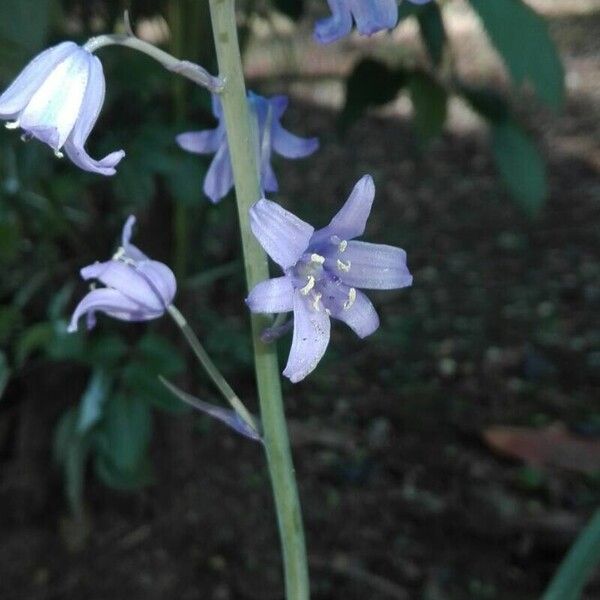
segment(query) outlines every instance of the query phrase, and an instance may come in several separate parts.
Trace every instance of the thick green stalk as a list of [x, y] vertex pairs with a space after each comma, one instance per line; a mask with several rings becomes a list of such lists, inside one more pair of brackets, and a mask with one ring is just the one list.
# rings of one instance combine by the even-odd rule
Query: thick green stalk
[[[260, 340], [260, 332], [271, 323], [262, 315], [251, 315], [251, 321], [257, 383], [266, 452], [273, 489], [283, 552], [287, 600], [307, 600], [310, 594], [303, 525], [283, 406], [277, 357], [274, 344], [266, 345]], [[220, 74], [226, 80], [221, 98], [234, 177], [248, 289], [269, 277], [267, 257], [251, 232], [249, 220], [249, 208], [261, 197], [254, 134], [249, 115], [237, 32], [234, 0], [210, 0], [211, 19]]]

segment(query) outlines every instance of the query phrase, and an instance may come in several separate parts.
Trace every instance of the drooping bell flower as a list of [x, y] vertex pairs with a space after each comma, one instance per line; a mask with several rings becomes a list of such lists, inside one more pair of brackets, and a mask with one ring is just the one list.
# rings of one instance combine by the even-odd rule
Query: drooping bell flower
[[102, 312], [114, 318], [126, 321], [145, 321], [161, 317], [173, 301], [176, 290], [176, 279], [171, 269], [164, 264], [150, 259], [134, 245], [130, 243], [135, 217], [130, 216], [125, 223], [122, 234], [122, 244], [111, 260], [95, 263], [81, 269], [81, 275], [84, 280], [94, 280], [106, 286], [93, 289], [83, 298], [74, 311], [68, 330], [70, 333], [77, 330], [79, 319], [85, 315], [87, 319], [87, 329], [95, 327], [97, 312]]
[[[318, 138], [301, 138], [284, 129], [280, 121], [288, 105], [288, 98], [282, 95], [266, 98], [248, 91], [248, 106], [255, 125], [255, 150], [260, 170], [260, 185], [265, 192], [274, 192], [278, 190], [278, 182], [271, 163], [272, 151], [288, 159], [302, 158], [311, 154], [319, 147]], [[205, 178], [203, 189], [207, 197], [214, 203], [219, 202], [232, 188], [234, 183], [222, 107], [217, 95], [213, 95], [212, 106], [213, 114], [218, 121], [218, 125], [215, 129], [183, 133], [177, 136], [176, 141], [183, 149], [196, 154], [215, 154]]]
[[98, 58], [86, 49], [72, 42], [64, 42], [46, 50], [33, 59], [0, 97], [0, 119], [8, 120], [6, 127], [12, 129], [22, 128], [25, 138], [36, 138], [50, 146], [58, 156], [62, 156], [61, 149], [81, 169], [105, 175], [114, 175], [116, 166], [125, 154], [123, 150], [115, 151], [100, 160], [92, 159], [85, 150], [86, 141], [98, 118], [105, 97], [105, 82], [102, 66]]
[[266, 199], [259, 200], [250, 210], [252, 232], [266, 252], [285, 271], [283, 276], [261, 282], [252, 289], [246, 301], [251, 311], [257, 313], [282, 313], [293, 311], [293, 338], [289, 358], [283, 374], [295, 383], [307, 376], [317, 365], [325, 352], [330, 339], [330, 318], [342, 320], [362, 339], [378, 329], [379, 318], [371, 302], [359, 289], [395, 289], [412, 285], [412, 277], [407, 267], [405, 251], [396, 247], [353, 240], [363, 234], [376, 191], [371, 176], [367, 175], [358, 181], [345, 204], [326, 227], [317, 230], [277, 204]]
[[[394, 28], [398, 20], [398, 0], [327, 0], [332, 14], [331, 17], [319, 20], [315, 25], [314, 36], [317, 41], [323, 44], [327, 44], [336, 41], [349, 34], [352, 28], [353, 18], [360, 34], [369, 36], [377, 32]], [[408, 0], [414, 4], [425, 4], [430, 0]]]

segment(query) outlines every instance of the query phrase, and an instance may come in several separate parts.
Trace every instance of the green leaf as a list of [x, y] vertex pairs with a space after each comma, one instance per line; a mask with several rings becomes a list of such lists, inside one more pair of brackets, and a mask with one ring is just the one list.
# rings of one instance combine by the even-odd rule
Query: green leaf
[[4, 352], [0, 350], [0, 401], [2, 398], [5, 390], [7, 386], [10, 379], [11, 373], [6, 356]]
[[476, 112], [489, 121], [493, 123], [499, 123], [507, 120], [510, 114], [510, 109], [506, 101], [502, 95], [490, 88], [477, 87], [461, 83], [458, 86], [458, 91]]
[[175, 375], [183, 371], [185, 364], [177, 349], [164, 338], [155, 334], [146, 334], [140, 341], [136, 348], [136, 354], [149, 372], [153, 375], [163, 374], [168, 376]]
[[119, 471], [134, 472], [145, 458], [147, 453], [151, 435], [152, 418], [150, 405], [144, 400], [134, 396], [113, 396], [105, 405], [103, 418], [97, 429], [97, 451], [110, 461]]
[[370, 107], [383, 105], [394, 100], [401, 88], [406, 84], [406, 71], [391, 69], [386, 65], [378, 61], [368, 58], [357, 64], [347, 80], [346, 85], [346, 95], [345, 104], [340, 117], [340, 124], [343, 129], [356, 120]]
[[41, 322], [30, 326], [20, 335], [16, 343], [15, 358], [16, 365], [19, 367], [23, 365], [27, 359], [34, 351], [45, 349], [50, 343], [54, 335], [54, 328], [52, 323], [48, 322]]
[[447, 94], [445, 89], [430, 76], [422, 72], [416, 72], [410, 75], [409, 86], [409, 90], [415, 113], [414, 119], [416, 128], [419, 135], [423, 141], [427, 141], [441, 133], [447, 116]]
[[510, 120], [503, 123], [494, 125], [492, 129], [492, 148], [497, 167], [507, 187], [522, 210], [529, 216], [535, 216], [542, 207], [548, 192], [545, 167], [544, 163], [533, 143], [517, 124]]
[[274, 5], [277, 10], [291, 18], [291, 19], [296, 21], [302, 16], [304, 12], [305, 6], [304, 0], [273, 0]]
[[527, 81], [532, 84], [539, 98], [556, 111], [563, 104], [565, 91], [564, 86], [564, 70], [554, 44], [549, 35], [546, 24], [543, 19], [521, 0], [470, 0], [473, 7], [479, 15], [493, 43], [502, 56], [514, 80], [519, 84]]
[[424, 40], [428, 53], [434, 65], [439, 67], [443, 54], [444, 47], [447, 41], [447, 38], [441, 12], [439, 6], [434, 1], [421, 7], [421, 9], [417, 14], [417, 18], [422, 36]]
[[109, 457], [102, 455], [97, 455], [94, 464], [96, 475], [104, 484], [114, 489], [125, 491], [131, 491], [136, 490], [151, 484], [155, 481], [154, 472], [150, 461], [147, 456], [134, 468], [129, 470], [123, 469], [114, 464]]
[[111, 388], [112, 380], [102, 369], [96, 369], [92, 374], [86, 389], [81, 397], [77, 427], [78, 433], [82, 435], [91, 430], [96, 423], [101, 419], [103, 406], [106, 401]]

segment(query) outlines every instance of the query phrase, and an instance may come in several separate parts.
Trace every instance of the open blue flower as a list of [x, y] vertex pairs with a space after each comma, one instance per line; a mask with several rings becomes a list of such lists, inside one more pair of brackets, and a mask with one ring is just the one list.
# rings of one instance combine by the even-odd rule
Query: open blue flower
[[[261, 188], [268, 193], [278, 191], [278, 182], [271, 163], [272, 151], [289, 159], [301, 158], [311, 154], [320, 146], [317, 138], [308, 139], [299, 137], [284, 129], [280, 122], [282, 116], [288, 105], [288, 98], [282, 95], [267, 98], [248, 92], [248, 103], [251, 116], [255, 119], [256, 127], [255, 149], [260, 170]], [[183, 133], [177, 136], [177, 142], [183, 149], [196, 154], [215, 154], [206, 176], [203, 189], [205, 193], [213, 203], [217, 203], [232, 189], [234, 182], [221, 104], [217, 96], [213, 95], [212, 107], [214, 116], [219, 122], [216, 129]]]
[[33, 59], [0, 97], [0, 119], [8, 120], [7, 127], [12, 129], [22, 128], [26, 137], [34, 137], [47, 144], [61, 157], [61, 148], [75, 164], [84, 170], [106, 175], [114, 175], [116, 166], [125, 154], [122, 150], [113, 152], [99, 161], [88, 156], [84, 146], [97, 120], [105, 97], [105, 82], [102, 66], [98, 58], [84, 48], [72, 42], [64, 42], [46, 50]]
[[134, 245], [130, 243], [135, 217], [130, 216], [123, 227], [122, 244], [110, 261], [98, 262], [81, 269], [81, 277], [86, 280], [96, 280], [106, 287], [93, 289], [83, 298], [74, 311], [68, 330], [72, 332], [77, 330], [79, 319], [86, 314], [88, 330], [96, 324], [95, 312], [102, 312], [114, 318], [127, 321], [145, 321], [161, 317], [172, 302], [176, 291], [176, 279], [170, 268], [164, 264], [150, 259]]
[[[336, 41], [350, 33], [353, 19], [360, 34], [369, 36], [379, 31], [395, 28], [398, 20], [398, 5], [397, 0], [327, 0], [332, 13], [331, 17], [320, 20], [316, 23], [314, 33], [315, 39], [322, 44], [326, 44]], [[408, 0], [414, 4], [424, 4], [430, 0]]]
[[261, 282], [252, 289], [246, 301], [252, 313], [281, 313], [293, 311], [294, 315], [292, 347], [284, 373], [292, 382], [299, 382], [314, 369], [323, 355], [330, 340], [330, 317], [343, 321], [363, 339], [379, 327], [379, 318], [371, 302], [358, 288], [371, 289], [395, 289], [412, 285], [412, 277], [407, 268], [405, 251], [396, 247], [353, 240], [363, 234], [376, 191], [371, 176], [367, 175], [359, 180], [345, 204], [326, 227], [317, 230], [277, 204], [266, 199], [259, 200], [250, 210], [252, 231], [266, 252], [285, 271], [283, 276]]

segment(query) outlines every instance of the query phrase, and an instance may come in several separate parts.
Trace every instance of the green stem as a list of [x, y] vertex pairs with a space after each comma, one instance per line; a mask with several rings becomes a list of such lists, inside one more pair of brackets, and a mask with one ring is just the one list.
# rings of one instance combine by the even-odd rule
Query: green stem
[[[264, 344], [260, 338], [260, 332], [271, 324], [269, 319], [261, 315], [252, 314], [251, 319], [256, 374], [265, 446], [273, 490], [283, 552], [287, 600], [307, 600], [310, 594], [304, 535], [300, 506], [283, 406], [278, 363], [275, 346]], [[251, 232], [249, 220], [249, 208], [261, 197], [254, 138], [248, 108], [237, 32], [234, 0], [210, 0], [210, 10], [219, 70], [226, 83], [221, 98], [234, 177], [247, 283], [249, 289], [269, 277], [267, 257]]]
[[579, 600], [584, 587], [591, 574], [600, 562], [600, 509], [597, 509], [591, 520], [580, 534], [564, 559], [549, 585], [542, 600]]
[[216, 386], [227, 401], [237, 413], [253, 430], [258, 432], [258, 427], [253, 418], [242, 402], [215, 365], [181, 312], [173, 305], [168, 305], [167, 310], [182, 332], [199, 361]]

